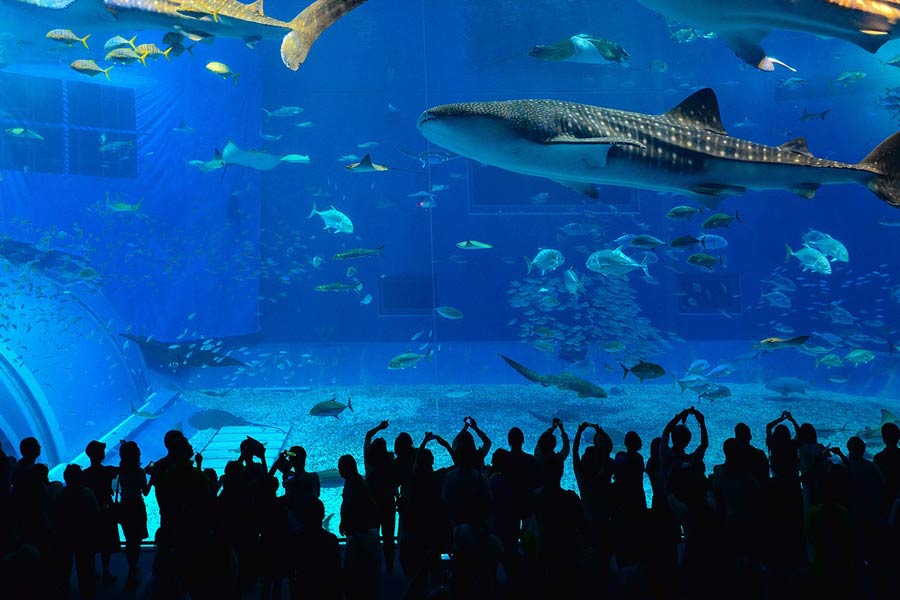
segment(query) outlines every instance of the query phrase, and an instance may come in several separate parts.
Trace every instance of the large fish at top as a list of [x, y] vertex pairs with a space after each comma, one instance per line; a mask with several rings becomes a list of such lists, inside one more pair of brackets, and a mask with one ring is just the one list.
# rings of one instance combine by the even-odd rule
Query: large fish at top
[[419, 117], [418, 128], [429, 141], [468, 158], [519, 173], [547, 178], [596, 198], [595, 184], [600, 183], [704, 196], [735, 195], [750, 189], [785, 189], [810, 199], [821, 184], [852, 183], [866, 186], [885, 202], [900, 208], [900, 132], [886, 139], [858, 164], [847, 164], [815, 157], [808, 150], [804, 139], [798, 138], [775, 148], [729, 136], [723, 128], [716, 96], [709, 87], [694, 93], [673, 109], [660, 115], [650, 115], [554, 100], [521, 100], [451, 104], [428, 109]]
[[767, 56], [761, 45], [762, 40], [773, 30], [792, 30], [846, 40], [874, 53], [886, 42], [900, 36], [897, 26], [900, 15], [900, 1], [896, 0], [638, 0], [639, 3], [676, 21], [715, 33], [745, 62], [762, 70], [773, 71], [775, 64], [784, 64]]
[[5, 27], [9, 23], [19, 23], [28, 29], [64, 27], [90, 33], [117, 33], [149, 29], [174, 30], [188, 35], [233, 37], [251, 41], [262, 39], [282, 39], [281, 54], [284, 65], [295, 71], [305, 60], [312, 45], [325, 30], [348, 12], [367, 0], [316, 0], [290, 21], [283, 21], [264, 15], [263, 0], [244, 5], [236, 0], [0, 0], [0, 20], [6, 30], [21, 32], [19, 28]]

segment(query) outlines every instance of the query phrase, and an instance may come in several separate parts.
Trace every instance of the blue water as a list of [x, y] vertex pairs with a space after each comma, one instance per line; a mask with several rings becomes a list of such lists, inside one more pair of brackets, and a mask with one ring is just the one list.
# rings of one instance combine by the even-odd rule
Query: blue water
[[[499, 351], [542, 373], [569, 372], [607, 388], [621, 383], [622, 368], [644, 359], [664, 367], [669, 385], [696, 359], [735, 367], [719, 384], [761, 384], [780, 376], [800, 377], [821, 393], [855, 394], [877, 406], [896, 409], [900, 286], [900, 229], [882, 224], [900, 220], [900, 213], [858, 185], [823, 186], [811, 201], [786, 191], [754, 192], [724, 200], [718, 210], [742, 219], [715, 233], [728, 239], [721, 263], [706, 271], [686, 263], [687, 253], [658, 248], [647, 279], [638, 271], [612, 281], [586, 270], [585, 259], [623, 234], [650, 234], [664, 241], [698, 232], [704, 215], [682, 223], [665, 218], [667, 210], [695, 198], [601, 185], [598, 202], [546, 180], [519, 175], [460, 158], [423, 166], [417, 154], [441, 151], [422, 138], [415, 123], [422, 110], [442, 103], [549, 97], [645, 113], [663, 113], [700, 88], [714, 89], [729, 134], [774, 146], [802, 135], [815, 156], [854, 163], [897, 129], [897, 115], [881, 105], [887, 89], [900, 86], [900, 70], [881, 64], [900, 52], [896, 41], [872, 55], [848, 43], [795, 32], [775, 32], [764, 41], [767, 51], [798, 70], [766, 73], [745, 66], [716, 38], [678, 44], [663, 18], [634, 2], [517, 2], [370, 0], [324, 33], [296, 74], [282, 66], [277, 42], [261, 41], [251, 50], [234, 38], [199, 44], [180, 56], [113, 68], [109, 76], [85, 77], [67, 66], [74, 59], [101, 58], [105, 32], [63, 51], [43, 34], [66, 20], [35, 21], [0, 38], [0, 129], [25, 127], [43, 136], [42, 142], [0, 134], [0, 222], [3, 237], [34, 249], [27, 257], [4, 248], [1, 323], [6, 391], [1, 394], [3, 446], [29, 434], [56, 438], [51, 463], [73, 461], [91, 437], [143, 435], [147, 456], [156, 456], [163, 427], [178, 426], [198, 408], [177, 397], [186, 390], [208, 388], [309, 387], [324, 398], [348, 386], [463, 386], [528, 383], [496, 356]], [[543, 63], [527, 55], [534, 45], [556, 43], [580, 32], [608, 39], [628, 50], [627, 64]], [[118, 334], [128, 333], [178, 348], [222, 341], [214, 350], [246, 361], [247, 367], [162, 368]], [[235, 165], [204, 174], [188, 161], [209, 161], [230, 139], [241, 148], [310, 156], [309, 164], [282, 164], [266, 173]], [[849, 263], [833, 262], [830, 276], [801, 271], [795, 258], [785, 263], [785, 243], [797, 250], [809, 228], [829, 234], [848, 248]], [[828, 369], [795, 348], [760, 354], [752, 347], [762, 339], [817, 334], [810, 342], [837, 353], [843, 365]], [[353, 220], [353, 234], [325, 232], [320, 217], [307, 218], [314, 203], [321, 211], [333, 205]], [[541, 247], [560, 250], [566, 263], [543, 277], [525, 268]], [[794, 283], [789, 309], [763, 301], [775, 274]], [[432, 355], [411, 369], [387, 370], [390, 358], [407, 351]], [[309, 417], [305, 405], [261, 415], [272, 425]], [[570, 267], [586, 277], [584, 293], [575, 297], [563, 288], [562, 274]], [[340, 251], [383, 246], [383, 256], [341, 261], [331, 258]], [[353, 173], [344, 167], [368, 153], [387, 172]], [[266, 14], [288, 19], [301, 7], [294, 2], [268, 0]], [[131, 416], [131, 407], [146, 406], [167, 415], [152, 425]], [[161, 45], [163, 30], [122, 31], [122, 36]], [[222, 79], [203, 68], [209, 61], [225, 62], [240, 80]], [[854, 348], [872, 351], [872, 360], [854, 367], [843, 359]], [[362, 287], [357, 291], [318, 292], [315, 286], [337, 282]], [[490, 243], [489, 250], [463, 251], [455, 245], [467, 239]], [[282, 105], [304, 109], [297, 116], [265, 118]], [[464, 318], [447, 320], [433, 311], [444, 305], [460, 310]], [[374, 411], [359, 418], [359, 433], [384, 418]], [[240, 416], [240, 400], [207, 400]], [[845, 71], [866, 75], [845, 85], [833, 82]], [[574, 222], [590, 232], [572, 237], [561, 229]], [[647, 411], [662, 424], [669, 418], [648, 401]], [[803, 112], [829, 111], [825, 119], [800, 120]], [[810, 403], [804, 406], [823, 421], [832, 416]], [[100, 150], [108, 142], [123, 142], [122, 150]], [[777, 413], [781, 407], [768, 401], [758, 408]], [[625, 347], [611, 353], [602, 348], [614, 341]], [[92, 28], [72, 25], [80, 37]]]

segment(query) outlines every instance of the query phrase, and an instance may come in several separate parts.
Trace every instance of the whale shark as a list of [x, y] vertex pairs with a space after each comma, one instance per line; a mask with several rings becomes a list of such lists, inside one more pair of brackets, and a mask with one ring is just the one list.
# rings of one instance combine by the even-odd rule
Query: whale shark
[[207, 38], [214, 36], [240, 38], [249, 44], [261, 39], [282, 39], [281, 56], [285, 66], [296, 71], [306, 59], [311, 46], [327, 28], [366, 0], [316, 0], [290, 21], [283, 21], [264, 15], [263, 0], [257, 0], [250, 4], [243, 4], [235, 0], [0, 0], [0, 21], [7, 31], [15, 31], [23, 37], [23, 42], [30, 42], [27, 31], [33, 34], [37, 28], [51, 29], [64, 22], [66, 27], [92, 33], [119, 33], [123, 31], [154, 30], [175, 30], [190, 37]]
[[752, 66], [765, 71], [773, 71], [776, 64], [787, 66], [782, 62], [767, 56], [761, 45], [762, 40], [773, 30], [798, 31], [845, 40], [873, 53], [890, 40], [900, 36], [897, 26], [900, 15], [900, 0], [637, 0], [640, 4], [678, 22], [705, 30], [715, 32], [738, 57]]
[[712, 88], [698, 90], [667, 113], [651, 115], [555, 100], [520, 100], [449, 104], [427, 109], [418, 119], [418, 128], [426, 139], [448, 150], [489, 165], [523, 174], [547, 178], [597, 199], [596, 183], [684, 194], [699, 199], [742, 194], [748, 190], [784, 189], [811, 199], [820, 185], [847, 183], [863, 185], [893, 207], [900, 207], [900, 132], [886, 139], [859, 163], [850, 164], [814, 157], [801, 137], [777, 146], [769, 146], [729, 136], [723, 127], [716, 96]]

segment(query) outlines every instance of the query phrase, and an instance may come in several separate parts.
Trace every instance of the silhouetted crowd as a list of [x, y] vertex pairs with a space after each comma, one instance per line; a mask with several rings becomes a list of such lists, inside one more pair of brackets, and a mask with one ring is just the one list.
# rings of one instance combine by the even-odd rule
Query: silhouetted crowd
[[[614, 441], [598, 423], [580, 423], [572, 441], [558, 418], [538, 437], [533, 455], [524, 450], [525, 434], [516, 426], [508, 431], [508, 448], [497, 449], [471, 416], [451, 443], [428, 431], [417, 447], [409, 433], [398, 433], [391, 452], [382, 433], [390, 426], [385, 420], [366, 433], [363, 446], [364, 474], [351, 454], [341, 456], [336, 466], [343, 485], [338, 529], [346, 545], [328, 531], [319, 473], [306, 471], [306, 451], [298, 445], [280, 453], [269, 468], [262, 443], [248, 436], [220, 476], [204, 466], [187, 438], [175, 429], [164, 436], [167, 455], [142, 467], [140, 450], [134, 441], [120, 442], [118, 467], [104, 465], [107, 445], [93, 440], [85, 449], [91, 466], [67, 465], [63, 484], [49, 481], [47, 466], [38, 462], [42, 448], [34, 438], [22, 439], [18, 461], [0, 450], [0, 598], [67, 598], [74, 564], [79, 595], [88, 599], [117, 579], [110, 571], [110, 556], [125, 549], [125, 589], [138, 587], [141, 542], [149, 537], [144, 497], [154, 490], [161, 514], [152, 569], [146, 581], [149, 598], [238, 598], [369, 599], [378, 597], [385, 577], [404, 582], [403, 598], [880, 598], [900, 598], [900, 427], [890, 422], [880, 429], [885, 447], [869, 461], [863, 439], [853, 436], [845, 449], [820, 445], [815, 428], [785, 412], [765, 427], [765, 450], [753, 446], [750, 427], [739, 422], [723, 445], [725, 461], [708, 471], [704, 459], [709, 440], [703, 415], [692, 407], [675, 414], [653, 441], [645, 464], [640, 436], [631, 430], [624, 436], [624, 449], [613, 455]], [[579, 493], [560, 487], [565, 465], [570, 455]], [[448, 453], [453, 466], [436, 469], [433, 450]], [[699, 445], [688, 453], [693, 427], [699, 430]], [[644, 492], [645, 474], [654, 493], [649, 507]]]

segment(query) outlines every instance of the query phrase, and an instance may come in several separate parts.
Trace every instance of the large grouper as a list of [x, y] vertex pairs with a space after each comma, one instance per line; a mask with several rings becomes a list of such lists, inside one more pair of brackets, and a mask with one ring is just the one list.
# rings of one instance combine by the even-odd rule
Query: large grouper
[[86, 34], [120, 34], [124, 32], [148, 30], [174, 31], [190, 35], [237, 38], [250, 42], [262, 39], [281, 39], [281, 56], [285, 66], [296, 71], [305, 60], [312, 45], [325, 30], [347, 13], [367, 0], [316, 0], [290, 21], [283, 21], [265, 15], [262, 0], [249, 4], [243, 4], [235, 0], [0, 0], [0, 21], [7, 31], [13, 31], [20, 35], [43, 35], [48, 30], [59, 27], [82, 31]]
[[594, 184], [606, 184], [686, 194], [695, 197], [743, 194], [747, 190], [785, 189], [811, 199], [820, 185], [850, 183], [866, 186], [888, 204], [900, 208], [900, 132], [886, 139], [858, 164], [848, 164], [816, 157], [809, 152], [803, 137], [772, 147], [729, 136], [723, 127], [714, 90], [707, 88], [697, 91], [667, 113], [651, 115], [555, 100], [519, 100], [449, 104], [426, 110], [418, 119], [418, 128], [427, 140], [448, 150], [477, 161], [521, 174], [547, 178], [595, 198], [599, 197]]

